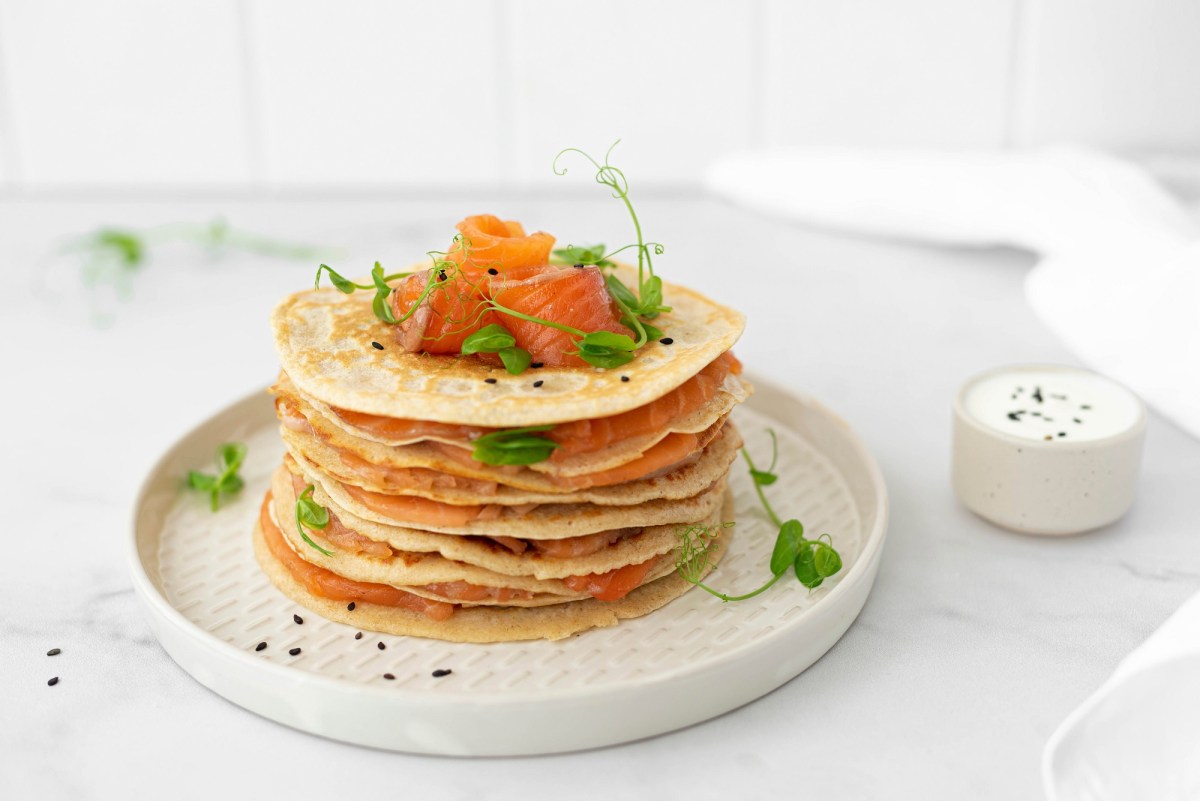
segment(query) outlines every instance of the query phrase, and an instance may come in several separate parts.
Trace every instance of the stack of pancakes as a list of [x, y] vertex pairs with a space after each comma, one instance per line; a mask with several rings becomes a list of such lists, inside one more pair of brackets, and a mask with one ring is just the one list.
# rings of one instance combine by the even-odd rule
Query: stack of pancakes
[[[280, 303], [272, 318], [283, 371], [273, 391], [287, 452], [266, 496], [254, 537], [257, 559], [276, 586], [292, 599], [326, 617], [376, 631], [472, 642], [557, 638], [649, 613], [693, 587], [674, 571], [681, 528], [731, 520], [726, 482], [742, 441], [728, 414], [750, 392], [729, 349], [743, 330], [742, 315], [681, 287], [667, 286], [674, 311], [655, 320], [664, 338], [643, 348], [632, 363], [613, 369], [574, 367], [530, 369], [517, 376], [477, 358], [407, 353], [397, 344], [395, 328], [375, 319], [369, 297], [319, 289], [295, 294]], [[547, 459], [523, 465], [494, 465], [478, 460], [474, 440], [491, 433], [534, 426], [554, 426], [531, 434], [558, 444]], [[305, 493], [329, 514], [324, 527], [298, 525], [297, 500]]]

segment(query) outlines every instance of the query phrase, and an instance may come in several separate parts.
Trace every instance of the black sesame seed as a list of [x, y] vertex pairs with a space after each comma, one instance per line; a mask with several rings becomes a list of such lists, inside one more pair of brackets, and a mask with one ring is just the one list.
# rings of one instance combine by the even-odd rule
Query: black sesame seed
[[352, 601], [347, 606], [347, 610], [350, 611], [354, 611], [356, 607], [356, 603]]
[[660, 343], [666, 345], [670, 345], [674, 342], [673, 338], [669, 337], [665, 337], [660, 339]]
[[378, 642], [377, 645], [378, 650], [382, 650], [381, 651], [386, 649], [386, 645], [382, 642]]
[[356, 640], [361, 640], [363, 636], [363, 632], [357, 632], [354, 638]]
[[1081, 404], [1080, 409], [1085, 410], [1090, 410], [1093, 408], [1089, 405], [1082, 405]]
[[294, 614], [293, 617], [294, 622], [299, 625], [303, 624], [303, 620], [298, 614]]
[[586, 266], [585, 265], [581, 263], [579, 264], [572, 265], [576, 269], [582, 269]]
[[384, 346], [380, 343], [376, 341], [372, 341], [372, 345], [375, 349], [379, 350], [383, 350]]
[[487, 271], [489, 275], [495, 276], [498, 275], [498, 270], [495, 268], [489, 268]]
[[440, 678], [452, 673], [452, 669], [437, 669], [432, 672], [432, 676], [436, 678]]
[[440, 270], [442, 271], [439, 271], [439, 280], [441, 281], [445, 281], [447, 280], [447, 276], [444, 270]]
[[49, 656], [55, 656], [61, 654], [61, 649], [56, 647], [49, 650], [46, 655]]
[[1044, 398], [1040, 387], [1036, 387], [1032, 395], [1032, 398], [1039, 403], [1044, 403]]
[[540, 362], [534, 362], [529, 366], [533, 369], [540, 369], [544, 367], [544, 363]]
[[55, 686], [59, 681], [59, 677], [54, 677], [50, 679], [47, 681], [48, 686]]
[[627, 376], [623, 375], [622, 377], [621, 375], [621, 381], [624, 382], [629, 382], [630, 380], [629, 376]]
[[390, 673], [385, 673], [384, 675], [383, 673], [383, 678], [387, 680], [394, 680], [395, 678], [394, 674]]
[[1072, 418], [1074, 423], [1078, 424], [1082, 424], [1082, 421], [1078, 418]]
[[542, 386], [543, 386], [544, 382], [543, 380], [538, 380], [534, 382], [533, 383], [533, 387], [538, 388]]
[[1059, 432], [1058, 435], [1058, 437], [1064, 437], [1067, 435], [1066, 432]]
[[255, 648], [255, 652], [261, 651], [267, 648], [267, 643], [264, 641], [258, 644]]
[[493, 378], [486, 378], [484, 381], [489, 384], [495, 384], [497, 383], [497, 379]]
[[302, 649], [299, 646], [294, 648], [290, 649], [288, 653], [292, 656], [300, 655]]

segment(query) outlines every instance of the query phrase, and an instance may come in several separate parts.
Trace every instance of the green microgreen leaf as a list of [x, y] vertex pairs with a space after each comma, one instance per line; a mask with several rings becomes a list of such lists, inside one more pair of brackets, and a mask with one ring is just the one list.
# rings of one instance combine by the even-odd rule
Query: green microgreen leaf
[[396, 324], [397, 322], [388, 299], [392, 291], [391, 286], [387, 283], [382, 266], [379, 262], [375, 262], [371, 275], [376, 290], [376, 294], [373, 300], [372, 307], [374, 315], [383, 322], [389, 324]]
[[499, 350], [499, 355], [506, 369], [510, 374], [519, 375], [529, 368], [532, 361], [531, 353], [521, 348], [515, 347], [510, 347]]
[[800, 551], [794, 562], [794, 572], [801, 584], [810, 589], [814, 589], [822, 584], [824, 579], [816, 568], [813, 549], [809, 546]]
[[327, 274], [330, 281], [336, 289], [346, 294], [351, 294], [357, 289], [368, 289], [372, 287], [357, 284], [344, 277], [325, 264], [321, 264], [318, 268], [314, 282], [314, 288], [320, 288], [320, 281], [323, 273]]
[[619, 367], [632, 361], [637, 346], [633, 339], [623, 334], [618, 334], [606, 331], [588, 333], [577, 342], [577, 355], [587, 363], [604, 368]]
[[803, 526], [799, 521], [793, 519], [785, 522], [780, 528], [770, 561], [770, 569], [773, 575], [783, 572], [793, 563], [803, 547], [805, 542]]
[[247, 454], [247, 446], [238, 442], [222, 443], [217, 450], [215, 459], [217, 470], [216, 474], [212, 475], [193, 470], [187, 472], [186, 483], [189, 488], [206, 493], [210, 496], [210, 506], [212, 511], [217, 511], [222, 497], [238, 493], [244, 486], [244, 480], [237, 474]]
[[515, 339], [511, 333], [500, 324], [491, 324], [480, 329], [466, 338], [461, 346], [461, 353], [465, 355], [475, 353], [497, 353], [515, 346]]
[[216, 481], [216, 477], [193, 470], [190, 470], [187, 475], [187, 481], [190, 488], [206, 492], [211, 491], [215, 485]]
[[552, 250], [552, 255], [555, 262], [562, 264], [573, 265], [580, 264], [607, 267], [616, 266], [613, 262], [605, 258], [605, 249], [603, 243], [590, 246], [578, 246], [570, 245], [565, 248]]
[[328, 526], [330, 519], [328, 510], [316, 502], [312, 496], [315, 485], [309, 484], [297, 498], [295, 506], [295, 517], [297, 529], [304, 542], [327, 557], [335, 555], [332, 551], [323, 548], [311, 539], [305, 528], [321, 530]]
[[543, 425], [492, 432], [474, 439], [472, 458], [483, 463], [493, 465], [527, 465], [543, 461], [548, 458], [559, 445], [551, 440], [535, 434], [553, 429], [554, 425]]
[[829, 577], [839, 572], [843, 565], [841, 557], [833, 547], [823, 542], [819, 542], [815, 547], [813, 559], [815, 569], [820, 576]]
[[606, 285], [610, 294], [616, 300], [624, 304], [632, 311], [637, 308], [639, 304], [637, 296], [615, 275], [610, 274], [606, 278]]
[[124, 266], [132, 268], [144, 263], [146, 247], [143, 238], [132, 231], [113, 229], [102, 229], [95, 235], [95, 242], [100, 248], [116, 254], [117, 258]]

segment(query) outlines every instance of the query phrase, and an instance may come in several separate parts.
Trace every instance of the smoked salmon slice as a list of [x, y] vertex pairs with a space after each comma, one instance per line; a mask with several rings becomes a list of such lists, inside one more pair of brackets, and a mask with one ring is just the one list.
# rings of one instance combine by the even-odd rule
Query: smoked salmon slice
[[567, 587], [579, 593], [587, 593], [600, 601], [615, 601], [624, 597], [643, 582], [657, 558], [653, 558], [642, 563], [629, 565], [604, 573], [568, 577], [563, 580]]
[[[442, 269], [436, 272], [432, 269], [411, 275], [392, 292], [390, 299], [395, 317], [399, 320], [400, 344], [407, 352], [424, 352], [436, 354], [459, 354], [466, 338], [480, 329], [497, 321], [495, 313], [488, 308], [477, 284], [460, 275], [449, 276]], [[436, 282], [427, 295], [425, 291], [431, 277]]]
[[340, 486], [351, 496], [376, 513], [398, 521], [408, 523], [443, 526], [462, 526], [477, 519], [484, 519], [489, 507], [480, 505], [454, 506], [416, 496], [386, 495], [369, 491], [344, 483]]
[[[525, 280], [500, 282], [494, 292], [494, 300], [501, 305], [524, 314], [563, 324], [586, 333], [605, 331], [626, 335], [630, 331], [623, 326], [599, 268], [588, 266], [580, 268], [563, 268], [551, 267]], [[517, 346], [529, 351], [534, 361], [549, 366], [589, 366], [572, 352], [577, 349], [578, 337], [562, 330], [499, 312], [497, 319], [515, 338]]]
[[668, 428], [672, 422], [688, 416], [710, 401], [717, 393], [729, 374], [741, 374], [742, 364], [729, 352], [725, 352], [691, 379], [662, 397], [648, 404], [618, 415], [590, 420], [576, 421], [557, 425], [544, 435], [560, 445], [551, 455], [551, 461], [562, 461], [570, 457], [601, 450], [625, 439], [655, 434]]
[[493, 214], [471, 215], [455, 225], [462, 236], [462, 243], [456, 242], [451, 246], [447, 259], [461, 265], [468, 274], [481, 272], [491, 268], [503, 273], [522, 267], [537, 267], [548, 264], [555, 238], [544, 232], [536, 232], [527, 236], [519, 221], [502, 221]]
[[382, 439], [395, 440], [449, 439], [459, 441], [469, 441], [496, 429], [473, 426], [460, 425], [436, 422], [384, 417], [330, 407], [335, 414], [346, 423], [367, 433]]
[[271, 518], [269, 511], [273, 495], [268, 491], [261, 506], [259, 522], [268, 549], [293, 577], [315, 595], [333, 600], [358, 601], [385, 606], [402, 607], [421, 614], [434, 621], [443, 621], [453, 616], [455, 605], [424, 598], [388, 585], [360, 582], [345, 578], [302, 559], [286, 544], [282, 533]]
[[[558, 424], [544, 435], [560, 445], [551, 455], [551, 461], [562, 461], [568, 458], [609, 448], [626, 439], [651, 435], [668, 428], [671, 422], [689, 416], [715, 396], [729, 374], [741, 375], [742, 364], [731, 352], [727, 351], [682, 385], [647, 405], [613, 416]], [[434, 422], [383, 417], [334, 408], [333, 412], [346, 423], [364, 432], [384, 439], [417, 441], [427, 439], [451, 440], [466, 445], [478, 437], [496, 429]], [[285, 425], [298, 430], [311, 430], [305, 417], [280, 400], [276, 401], [277, 410]], [[459, 456], [460, 448], [446, 448], [449, 456]]]

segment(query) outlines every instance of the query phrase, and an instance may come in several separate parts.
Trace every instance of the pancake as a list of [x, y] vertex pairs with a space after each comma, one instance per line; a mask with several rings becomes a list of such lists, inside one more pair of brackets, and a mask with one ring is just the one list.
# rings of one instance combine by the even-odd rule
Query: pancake
[[[731, 423], [726, 423], [718, 435], [692, 459], [679, 468], [655, 477], [607, 486], [573, 490], [569, 487], [545, 486], [548, 482], [531, 480], [523, 484], [542, 483], [540, 490], [508, 486], [513, 471], [506, 473], [481, 464], [480, 477], [461, 479], [445, 472], [443, 461], [435, 454], [428, 463], [411, 453], [374, 453], [370, 459], [356, 456], [346, 457], [330, 444], [311, 434], [282, 427], [280, 433], [290, 453], [297, 454], [317, 470], [344, 484], [350, 484], [376, 493], [417, 496], [452, 505], [496, 504], [521, 505], [536, 503], [589, 503], [601, 505], [630, 505], [656, 499], [682, 499], [694, 496], [727, 473], [742, 444], [740, 435]], [[389, 469], [395, 470], [401, 478], [407, 476], [415, 469], [426, 479], [423, 483], [409, 478], [408, 486], [389, 480]], [[355, 466], [355, 458], [367, 464]]]
[[522, 507], [502, 507], [499, 518], [473, 521], [462, 524], [443, 524], [402, 520], [380, 513], [360, 499], [362, 493], [327, 476], [300, 455], [292, 455], [297, 471], [308, 484], [314, 484], [313, 499], [322, 506], [334, 505], [360, 518], [386, 525], [411, 527], [438, 533], [544, 539], [560, 539], [633, 526], [674, 525], [707, 518], [719, 509], [727, 481], [722, 477], [692, 497], [681, 499], [657, 499], [630, 506], [604, 506], [596, 504], [543, 504], [521, 515]]
[[[409, 452], [414, 454], [413, 458], [434, 461], [452, 468], [462, 460], [447, 459], [440, 448], [404, 448], [421, 443], [439, 443], [470, 452], [473, 446], [469, 440], [442, 436], [436, 434], [398, 438], [381, 437], [347, 423], [328, 405], [298, 390], [285, 373], [271, 390], [278, 399], [304, 418], [314, 434], [334, 447], [347, 451], [369, 461], [387, 458], [394, 460]], [[551, 476], [579, 476], [617, 467], [634, 460], [672, 433], [701, 433], [728, 415], [731, 410], [750, 395], [753, 387], [731, 372], [725, 378], [715, 396], [687, 415], [671, 420], [668, 426], [654, 433], [629, 437], [597, 451], [548, 460], [528, 466], [525, 472], [541, 473]], [[490, 475], [485, 464], [477, 463], [482, 475]], [[537, 476], [528, 476], [531, 489], [539, 482]], [[302, 434], [300, 428], [292, 429]]]
[[[372, 541], [386, 544], [396, 554], [382, 559], [357, 555], [325, 539], [320, 529], [311, 531], [310, 536], [318, 545], [334, 553], [336, 557], [325, 557], [302, 540], [296, 530], [294, 516], [295, 493], [289, 472], [281, 467], [273, 476], [271, 489], [274, 499], [274, 520], [302, 558], [351, 578], [400, 586], [396, 581], [404, 581], [410, 584], [462, 580], [486, 586], [511, 587], [542, 592], [571, 593], [560, 584], [511, 583], [510, 579], [525, 577], [545, 581], [581, 575], [605, 573], [630, 564], [637, 564], [671, 553], [678, 544], [678, 525], [652, 526], [625, 533], [600, 550], [586, 555], [563, 558], [544, 556], [531, 547], [528, 552], [518, 553], [486, 537], [464, 537], [393, 526], [385, 526], [359, 518], [331, 504], [328, 508], [331, 516], [348, 529]], [[381, 573], [355, 575], [339, 568], [339, 564], [348, 564], [352, 555], [357, 560], [387, 561], [394, 558], [411, 570], [393, 573], [396, 580], [381, 580]], [[712, 525], [722, 521], [717, 514], [706, 519], [690, 522]]]
[[[618, 369], [582, 368], [545, 368], [537, 372], [538, 387], [528, 373], [516, 377], [476, 359], [405, 352], [399, 345], [397, 330], [374, 317], [370, 293], [343, 294], [333, 289], [310, 290], [289, 295], [274, 310], [271, 320], [282, 368], [300, 391], [331, 406], [380, 416], [502, 428], [549, 424], [614, 415], [647, 404], [685, 382], [732, 346], [744, 328], [744, 316], [687, 288], [663, 282], [663, 290], [674, 310], [655, 318], [654, 323], [673, 344], [649, 343], [627, 364]], [[636, 283], [636, 270], [624, 266], [616, 272], [626, 284]], [[382, 350], [372, 347], [372, 341], [384, 345]]]
[[[644, 616], [666, 605], [694, 586], [674, 572], [636, 588], [620, 600], [606, 602], [590, 599], [537, 607], [468, 607], [459, 609], [447, 620], [434, 620], [407, 609], [358, 601], [353, 611], [348, 610], [346, 601], [328, 599], [314, 594], [293, 577], [267, 546], [261, 526], [256, 524], [253, 533], [253, 548], [259, 564], [269, 579], [284, 595], [325, 618], [362, 629], [390, 634], [426, 637], [455, 642], [484, 643], [538, 639], [557, 640], [591, 629], [613, 626], [623, 620]], [[732, 528], [721, 532], [722, 546], [714, 552], [705, 575], [716, 565], [732, 538]], [[728, 499], [721, 515], [727, 519], [732, 513], [732, 500]]]

